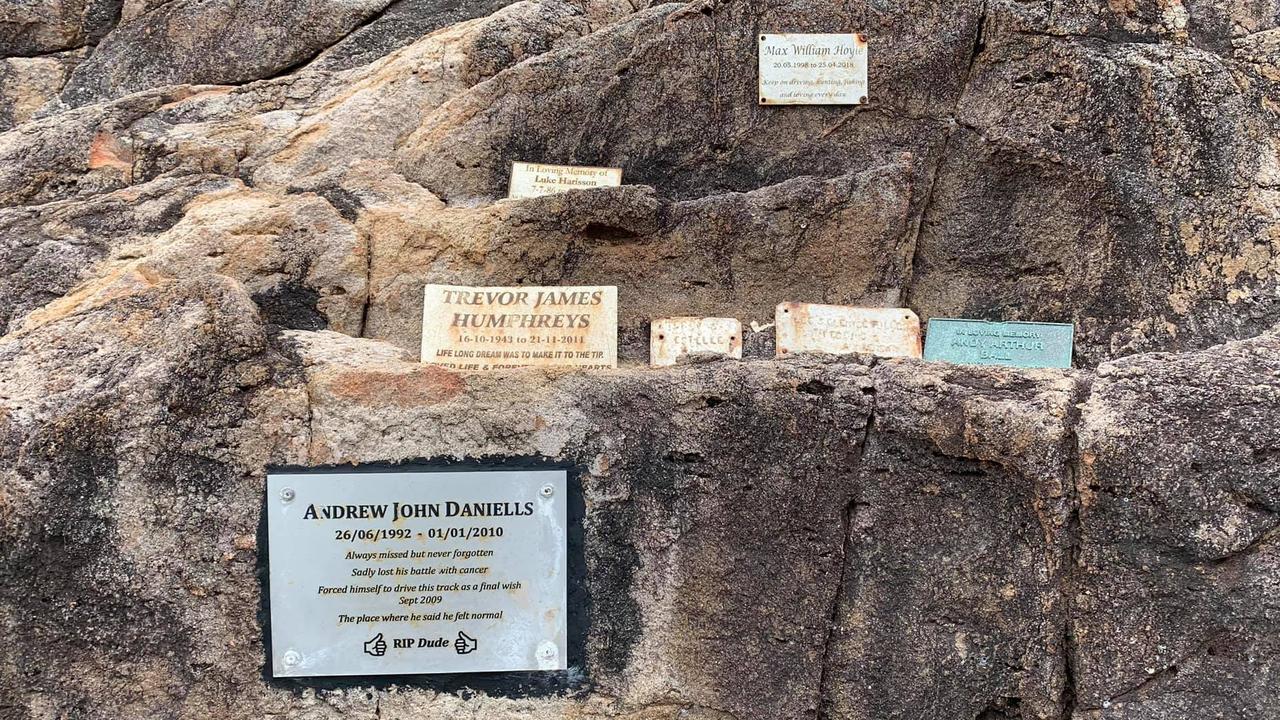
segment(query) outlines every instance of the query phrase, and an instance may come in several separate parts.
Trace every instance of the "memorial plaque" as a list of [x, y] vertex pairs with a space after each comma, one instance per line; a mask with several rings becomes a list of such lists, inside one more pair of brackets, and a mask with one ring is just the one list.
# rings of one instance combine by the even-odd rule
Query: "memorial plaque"
[[459, 472], [333, 472], [269, 473], [267, 498], [272, 665], [274, 677], [286, 677], [556, 670], [567, 668], [567, 483], [563, 469]]
[[622, 170], [618, 168], [567, 166], [520, 162], [513, 162], [509, 182], [508, 198], [532, 198], [577, 189], [616, 186], [621, 185]]
[[992, 322], [977, 320], [934, 318], [929, 321], [924, 359], [965, 364], [988, 365], [1004, 365], [1023, 368], [1071, 368], [1074, 328], [1072, 324], [1023, 322]]
[[463, 371], [485, 371], [517, 368], [563, 366], [589, 369], [612, 368], [617, 366], [617, 292], [614, 286], [558, 287], [515, 286], [511, 287], [473, 287], [425, 285], [421, 361]]
[[918, 317], [911, 310], [899, 308], [867, 308], [801, 303], [781, 303], [775, 309], [776, 357], [805, 353], [850, 354], [863, 353], [886, 357], [921, 357], [921, 335]]
[[759, 38], [759, 103], [766, 105], [797, 105], [820, 104], [854, 105], [867, 103], [867, 72], [868, 50], [866, 36], [859, 34], [761, 34]]
[[742, 358], [742, 328], [739, 320], [731, 318], [676, 317], [652, 320], [650, 337], [651, 367], [673, 366], [684, 360], [702, 357], [725, 357], [737, 359]]

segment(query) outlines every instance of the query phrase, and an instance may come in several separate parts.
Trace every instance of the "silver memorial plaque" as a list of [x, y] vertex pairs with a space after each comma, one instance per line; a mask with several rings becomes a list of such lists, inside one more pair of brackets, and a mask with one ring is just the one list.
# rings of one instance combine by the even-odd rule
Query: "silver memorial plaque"
[[274, 677], [285, 677], [558, 670], [567, 668], [567, 481], [563, 469], [441, 472], [285, 472], [268, 474], [268, 521], [272, 663]]

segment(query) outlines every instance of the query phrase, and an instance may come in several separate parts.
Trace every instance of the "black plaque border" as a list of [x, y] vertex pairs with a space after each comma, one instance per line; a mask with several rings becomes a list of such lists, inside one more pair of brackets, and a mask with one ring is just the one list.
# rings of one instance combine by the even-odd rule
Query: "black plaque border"
[[[257, 617], [262, 630], [263, 661], [260, 674], [268, 686], [301, 693], [305, 689], [328, 690], [415, 688], [468, 697], [476, 693], [519, 699], [574, 695], [587, 691], [591, 685], [586, 666], [586, 643], [590, 603], [586, 569], [584, 528], [585, 508], [580, 465], [541, 456], [492, 456], [481, 458], [423, 458], [399, 462], [380, 462], [305, 466], [291, 465], [269, 466], [264, 474], [257, 539], [256, 571], [260, 594]], [[266, 473], [298, 473], [475, 472], [497, 470], [565, 470], [568, 495], [567, 518], [567, 612], [568, 670], [376, 675], [324, 676], [277, 678], [272, 675], [272, 636], [271, 632], [268, 521]]]

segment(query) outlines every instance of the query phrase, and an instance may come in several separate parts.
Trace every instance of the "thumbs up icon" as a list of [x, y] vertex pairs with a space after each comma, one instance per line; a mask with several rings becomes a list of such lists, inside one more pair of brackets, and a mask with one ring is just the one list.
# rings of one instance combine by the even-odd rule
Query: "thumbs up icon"
[[464, 631], [458, 631], [458, 637], [455, 642], [455, 649], [457, 654], [467, 654], [476, 650], [477, 646], [477, 640], [469, 636]]
[[378, 633], [375, 637], [369, 640], [364, 643], [364, 652], [372, 656], [379, 657], [385, 655], [387, 648], [387, 644], [383, 638], [382, 633]]

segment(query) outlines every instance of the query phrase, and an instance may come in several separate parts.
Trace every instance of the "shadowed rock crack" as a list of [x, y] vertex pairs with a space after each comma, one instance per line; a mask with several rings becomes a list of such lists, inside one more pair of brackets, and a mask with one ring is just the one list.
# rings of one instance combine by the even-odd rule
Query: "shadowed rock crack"
[[1078, 432], [1082, 414], [1081, 408], [1088, 402], [1093, 390], [1093, 375], [1082, 375], [1081, 384], [1070, 408], [1065, 422], [1068, 434], [1067, 446], [1071, 454], [1066, 463], [1067, 474], [1064, 488], [1069, 509], [1065, 531], [1067, 542], [1064, 574], [1058, 587], [1063, 603], [1063, 624], [1061, 640], [1062, 667], [1065, 678], [1060, 698], [1062, 720], [1071, 720], [1076, 712], [1078, 703], [1077, 670], [1077, 641], [1074, 624], [1074, 600], [1076, 591], [1077, 573], [1082, 537], [1081, 505], [1078, 487], [1081, 459], [1080, 440]]
[[937, 155], [937, 159], [932, 164], [926, 180], [926, 186], [920, 209], [916, 217], [911, 242], [902, 276], [902, 303], [904, 307], [911, 307], [911, 297], [919, 245], [934, 198], [934, 192], [938, 177], [946, 160], [951, 141], [955, 131], [960, 108], [968, 89], [978, 58], [986, 49], [984, 34], [987, 20], [987, 4], [983, 2], [976, 25], [965, 74], [955, 105], [947, 117], [948, 124], [942, 146]]
[[371, 234], [357, 229], [356, 232], [363, 236], [365, 252], [365, 295], [362, 305], [357, 337], [365, 337], [368, 321], [369, 312], [372, 304], [372, 293], [373, 243]]
[[1108, 698], [1101, 707], [1091, 708], [1081, 708], [1085, 710], [1102, 710], [1117, 702], [1123, 702], [1130, 697], [1139, 695], [1144, 691], [1178, 674], [1181, 665], [1210, 647], [1216, 638], [1213, 634], [1200, 643], [1193, 649], [1161, 669], [1149, 674], [1143, 681], [1132, 687]]
[[840, 568], [836, 589], [828, 619], [826, 636], [824, 640], [822, 662], [817, 690], [818, 695], [816, 704], [818, 718], [835, 718], [827, 704], [827, 699], [830, 695], [830, 679], [828, 673], [832, 663], [832, 647], [840, 621], [840, 612], [845, 599], [846, 576], [849, 568], [849, 559], [854, 551], [852, 532], [854, 520], [860, 507], [864, 507], [868, 504], [861, 501], [861, 478], [859, 474], [866, 451], [875, 431], [876, 399], [875, 388], [872, 384], [864, 394], [870, 398], [871, 406], [861, 440], [855, 452], [856, 456], [850, 466], [853, 470], [853, 492], [842, 514], [841, 530], [842, 536], [842, 550], [839, 558]]

